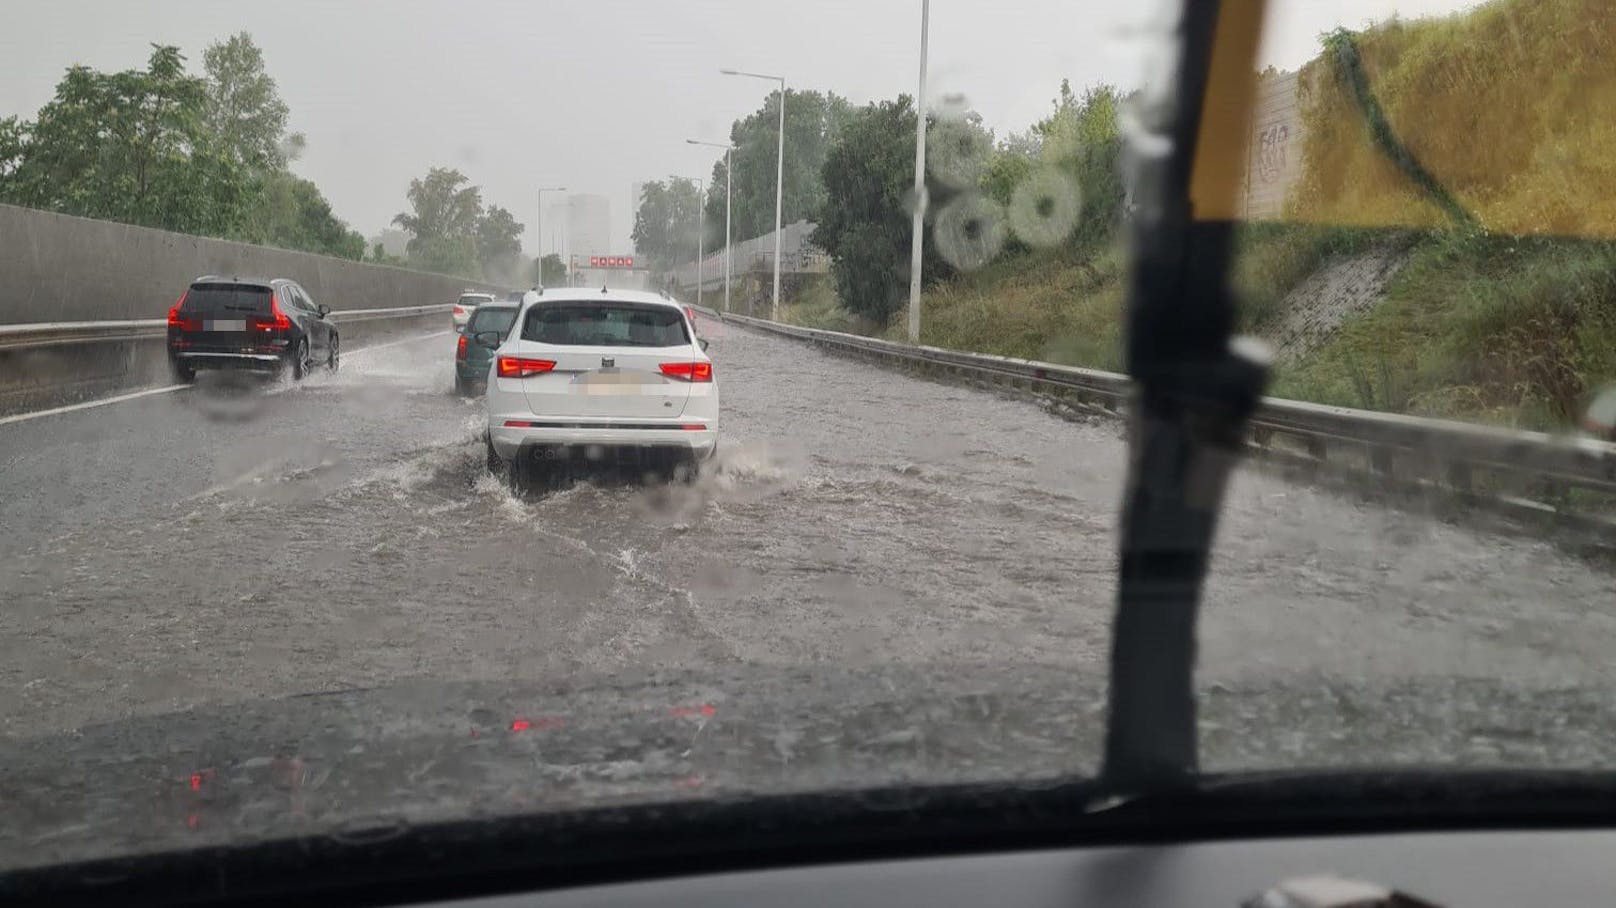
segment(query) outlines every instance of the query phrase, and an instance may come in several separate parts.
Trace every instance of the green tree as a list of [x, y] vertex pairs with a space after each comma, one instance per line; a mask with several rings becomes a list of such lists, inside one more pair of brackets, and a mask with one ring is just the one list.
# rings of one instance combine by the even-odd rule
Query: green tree
[[532, 283], [545, 287], [566, 285], [566, 266], [558, 254], [550, 253], [534, 260]]
[[[853, 112], [847, 100], [833, 93], [787, 90], [781, 217], [783, 225], [813, 217], [826, 200], [822, 172], [826, 156], [836, 137]], [[733, 124], [730, 131], [734, 177], [732, 189], [732, 233], [738, 241], [773, 231], [775, 210], [779, 91], [771, 93], [761, 108]], [[706, 202], [709, 249], [722, 245], [725, 208], [725, 162], [721, 155], [713, 168]]]
[[282, 170], [269, 173], [260, 178], [258, 191], [238, 237], [246, 242], [355, 259], [363, 258], [365, 250], [364, 238], [334, 215], [329, 203], [312, 182]]
[[206, 125], [206, 81], [185, 73], [184, 58], [176, 47], [155, 45], [146, 69], [104, 74], [80, 65], [70, 68], [33, 124], [16, 123], [4, 130], [11, 159], [0, 192], [7, 201], [50, 210], [210, 236], [228, 236], [239, 223], [250, 193], [250, 177]]
[[221, 144], [235, 156], [236, 160], [255, 172], [281, 170], [304, 144], [302, 135], [287, 133], [289, 109], [279, 95], [275, 80], [266, 73], [262, 53], [246, 32], [241, 32], [224, 41], [211, 44], [204, 52], [204, 67], [208, 79], [206, 112], [208, 125], [217, 132]]
[[514, 283], [522, 283], [522, 261], [521, 236], [526, 227], [507, 210], [498, 206], [489, 206], [485, 213], [477, 220], [475, 230], [478, 259], [484, 275], [498, 276]]
[[695, 260], [698, 254], [701, 213], [701, 198], [696, 183], [675, 177], [667, 182], [653, 181], [644, 186], [631, 235], [637, 254], [646, 257], [660, 270], [675, 267]]
[[373, 263], [397, 267], [403, 267], [408, 265], [408, 260], [401, 256], [394, 255], [388, 252], [386, 246], [381, 242], [375, 242], [366, 256], [366, 260]]
[[[826, 199], [818, 212], [812, 242], [832, 256], [832, 276], [840, 301], [850, 310], [883, 323], [906, 305], [911, 235], [910, 199], [913, 185], [915, 114], [911, 97], [904, 95], [895, 100], [868, 105], [851, 116], [825, 158], [822, 175]], [[952, 271], [928, 237], [921, 271], [928, 281], [947, 276]], [[947, 200], [948, 188], [927, 182], [934, 201]]]
[[0, 118], [0, 200], [4, 200], [8, 181], [23, 163], [24, 156], [29, 146], [31, 125], [15, 116]]
[[1114, 86], [1102, 84], [1085, 89], [1081, 97], [1075, 95], [1068, 81], [1063, 79], [1053, 113], [1033, 126], [1032, 130], [1040, 138], [1039, 158], [1043, 164], [1061, 169], [1075, 177], [1081, 193], [1081, 216], [1072, 237], [1073, 242], [1081, 244], [1100, 241], [1110, 236], [1119, 220], [1125, 199], [1125, 187], [1120, 167], [1122, 141], [1118, 114], [1124, 99]]
[[477, 226], [482, 214], [480, 189], [470, 185], [467, 176], [451, 168], [431, 168], [425, 178], [412, 180], [407, 195], [412, 210], [395, 216], [393, 223], [411, 234], [407, 254], [412, 265], [431, 271], [468, 276], [478, 276]]

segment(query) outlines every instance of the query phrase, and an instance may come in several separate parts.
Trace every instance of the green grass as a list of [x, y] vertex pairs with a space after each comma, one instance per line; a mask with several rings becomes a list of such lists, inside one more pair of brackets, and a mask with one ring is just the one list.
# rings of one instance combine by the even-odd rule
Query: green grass
[[1286, 295], [1333, 256], [1351, 254], [1388, 241], [1387, 237], [1365, 230], [1322, 226], [1267, 223], [1255, 223], [1242, 226], [1236, 237], [1230, 279], [1237, 306], [1238, 323], [1241, 331], [1260, 335], [1275, 323], [1282, 313], [1282, 304]]
[[1436, 234], [1423, 237], [1413, 247], [1410, 261], [1390, 284], [1384, 303], [1350, 323], [1305, 361], [1280, 373], [1273, 389], [1276, 395], [1336, 404], [1540, 428], [1560, 427], [1573, 423], [1588, 393], [1616, 378], [1616, 243], [1575, 239], [1509, 238]]
[[[1091, 252], [1073, 248], [1008, 255], [978, 271], [926, 289], [922, 302], [922, 344], [1116, 371], [1122, 369], [1122, 314], [1127, 274], [1125, 253], [1118, 245]], [[1240, 305], [1243, 330], [1258, 330], [1276, 315], [1285, 293], [1309, 275], [1329, 256], [1354, 251], [1376, 241], [1373, 236], [1360, 231], [1303, 226], [1251, 225], [1238, 236], [1232, 278]], [[891, 325], [877, 325], [841, 309], [828, 277], [811, 281], [782, 308], [782, 318], [789, 323], [901, 340], [907, 336], [901, 312]]]
[[828, 275], [807, 276], [798, 287], [783, 288], [780, 320], [785, 323], [812, 328], [872, 336], [879, 335], [883, 328], [843, 308]]
[[[1616, 49], [1609, 0], [1492, 0], [1464, 13], [1421, 19], [1391, 18], [1360, 33], [1355, 39], [1371, 89], [1396, 135], [1436, 180], [1490, 232], [1515, 234], [1616, 236], [1616, 197], [1606, 190], [1616, 179], [1616, 75], [1609, 62]], [[1326, 53], [1302, 67], [1305, 177], [1290, 207], [1293, 217], [1321, 223], [1442, 227], [1449, 220], [1371, 138], [1358, 105], [1336, 77], [1334, 60]]]
[[1007, 256], [978, 271], [928, 289], [923, 297], [921, 342], [929, 345], [1114, 370], [1121, 368], [1121, 317], [1125, 279], [1124, 257], [1118, 249], [1105, 249], [1096, 254], [1068, 250]]
[[[1394, 242], [1408, 248], [1409, 262], [1390, 283], [1384, 302], [1349, 322], [1303, 361], [1280, 367], [1269, 393], [1283, 397], [1363, 408], [1544, 428], [1569, 426], [1592, 391], [1616, 379], [1616, 243], [1573, 239], [1501, 238], [1444, 233], [1386, 232], [1305, 226], [1251, 225], [1238, 235], [1232, 274], [1242, 330], [1260, 333], [1278, 317], [1284, 295], [1331, 258]], [[1126, 270], [1123, 251], [1110, 248], [1086, 256], [1072, 250], [1008, 256], [979, 271], [928, 289], [923, 299], [923, 344], [1119, 371]], [[786, 322], [900, 340], [906, 335], [902, 316], [882, 327], [842, 310], [827, 277], [809, 281], [782, 310]]]

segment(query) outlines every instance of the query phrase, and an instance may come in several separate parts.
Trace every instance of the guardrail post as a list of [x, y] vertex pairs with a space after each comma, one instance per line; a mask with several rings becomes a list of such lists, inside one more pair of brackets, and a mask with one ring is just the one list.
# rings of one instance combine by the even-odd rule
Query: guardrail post
[[1305, 448], [1308, 456], [1317, 461], [1322, 463], [1328, 460], [1327, 453], [1327, 445], [1323, 438], [1316, 436], [1308, 436], [1305, 440]]
[[1394, 451], [1390, 448], [1382, 446], [1373, 447], [1370, 453], [1371, 467], [1376, 474], [1387, 476], [1392, 476], [1394, 468]]
[[1259, 447], [1266, 448], [1270, 447], [1272, 442], [1273, 432], [1271, 428], [1260, 426], [1253, 427], [1253, 440]]
[[1471, 464], [1462, 462], [1457, 462], [1449, 465], [1447, 471], [1448, 481], [1451, 488], [1459, 492], [1468, 493], [1473, 490], [1473, 468]]

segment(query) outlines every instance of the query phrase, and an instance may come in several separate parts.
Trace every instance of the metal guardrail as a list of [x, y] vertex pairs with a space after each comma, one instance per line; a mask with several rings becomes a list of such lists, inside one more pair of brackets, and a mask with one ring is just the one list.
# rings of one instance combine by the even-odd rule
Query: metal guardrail
[[[93, 342], [152, 339], [166, 337], [167, 319], [142, 319], [138, 320], [122, 320], [37, 323], [0, 325], [0, 351]], [[418, 306], [360, 310], [334, 310], [331, 314], [338, 324], [389, 318], [408, 318], [452, 311], [452, 303]]]
[[[1425, 489], [1435, 487], [1518, 514], [1543, 515], [1616, 530], [1616, 515], [1608, 500], [1580, 503], [1573, 489], [1616, 495], [1616, 443], [1444, 420], [1370, 411], [1266, 397], [1252, 420], [1251, 447], [1253, 454], [1304, 467], [1327, 467], [1373, 477], [1377, 483]], [[1134, 388], [1129, 376], [1083, 368], [899, 343], [855, 335], [789, 325], [734, 314], [723, 316], [730, 322], [897, 364], [917, 365], [1037, 391], [1051, 392], [1108, 413], [1117, 414], [1126, 406]]]

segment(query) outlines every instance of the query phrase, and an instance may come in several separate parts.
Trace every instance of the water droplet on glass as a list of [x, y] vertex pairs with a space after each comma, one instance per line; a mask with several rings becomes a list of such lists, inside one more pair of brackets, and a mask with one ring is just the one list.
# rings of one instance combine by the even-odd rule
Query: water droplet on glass
[[926, 154], [927, 172], [937, 181], [953, 188], [971, 188], [976, 186], [988, 155], [991, 150], [991, 142], [986, 132], [979, 127], [963, 119], [944, 119], [938, 118], [928, 129]]
[[1009, 226], [1016, 236], [1029, 245], [1040, 247], [1054, 246], [1068, 238], [1076, 227], [1081, 211], [1081, 193], [1077, 181], [1069, 174], [1053, 168], [1045, 168], [1032, 172], [1013, 192], [1008, 212]]
[[967, 193], [951, 201], [938, 212], [933, 228], [933, 236], [939, 254], [954, 267], [967, 271], [979, 268], [991, 261], [1002, 249], [1007, 232], [1002, 209], [994, 201], [976, 193]]

